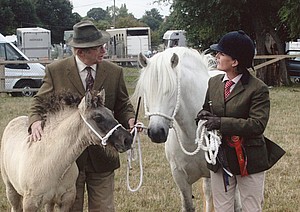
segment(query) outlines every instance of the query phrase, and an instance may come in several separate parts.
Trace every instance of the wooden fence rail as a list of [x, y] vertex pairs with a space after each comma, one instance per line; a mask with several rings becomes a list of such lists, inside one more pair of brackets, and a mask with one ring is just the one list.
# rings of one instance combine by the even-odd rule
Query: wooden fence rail
[[[49, 64], [53, 62], [53, 60], [35, 60], [33, 61], [0, 61], [0, 93], [4, 93], [19, 92], [23, 91], [24, 89], [17, 88], [11, 89], [6, 89], [5, 86], [5, 79], [18, 78], [23, 78], [25, 79], [37, 77], [38, 76], [28, 76], [24, 77], [20, 76], [5, 76], [5, 65], [8, 64], [17, 64], [36, 63], [40, 63], [44, 65], [45, 65]], [[257, 70], [263, 67], [279, 61], [283, 59], [291, 58], [300, 57], [300, 55], [256, 55], [253, 60], [259, 60], [266, 59], [268, 60], [264, 62], [253, 67]], [[106, 59], [112, 62], [116, 63], [120, 65], [128, 65], [128, 63], [136, 64], [136, 67], [133, 64], [132, 68], [138, 68], [137, 67], [137, 58], [116, 58], [112, 59]], [[127, 82], [127, 86], [129, 86], [129, 89], [134, 89], [135, 85], [135, 80], [138, 76], [139, 75], [138, 71], [136, 72], [127, 72], [125, 68], [125, 78], [130, 78], [129, 82]], [[39, 89], [35, 88], [31, 88], [27, 91], [36, 91]]]

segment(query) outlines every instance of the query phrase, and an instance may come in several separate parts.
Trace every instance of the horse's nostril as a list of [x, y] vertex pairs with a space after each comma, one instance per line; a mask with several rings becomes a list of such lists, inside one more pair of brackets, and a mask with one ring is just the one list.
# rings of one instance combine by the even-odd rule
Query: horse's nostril
[[148, 136], [153, 142], [158, 143], [162, 143], [166, 141], [168, 134], [168, 133], [164, 128], [160, 128], [154, 129], [156, 128], [152, 129], [154, 128], [148, 128]]
[[129, 138], [125, 138], [125, 139], [124, 143], [126, 148], [130, 148], [132, 144], [133, 140], [133, 138], [131, 137]]

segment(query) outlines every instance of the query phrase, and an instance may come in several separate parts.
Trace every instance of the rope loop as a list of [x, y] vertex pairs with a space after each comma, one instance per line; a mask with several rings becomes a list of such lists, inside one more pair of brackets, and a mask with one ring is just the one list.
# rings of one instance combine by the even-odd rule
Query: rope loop
[[[134, 192], [138, 191], [140, 188], [142, 184], [143, 180], [143, 172], [142, 157], [141, 144], [140, 137], [139, 133], [137, 129], [140, 128], [145, 128], [143, 124], [141, 123], [137, 123], [134, 127], [130, 133], [134, 135], [133, 142], [130, 149], [127, 152], [127, 163], [128, 161], [127, 170], [127, 176], [126, 174], [127, 180], [127, 186], [129, 191]], [[132, 188], [130, 185], [129, 179], [130, 171], [131, 170], [133, 169], [132, 164], [132, 162], [137, 160], [138, 159], [139, 160], [140, 176], [140, 180], [138, 185], [136, 188]], [[137, 148], [136, 146], [137, 143]]]
[[221, 144], [221, 137], [218, 132], [217, 130], [208, 131], [204, 124], [207, 121], [205, 120], [200, 120], [197, 127], [196, 136], [195, 142], [198, 143], [198, 147], [200, 145], [202, 150], [205, 151], [205, 158], [207, 162], [208, 163], [214, 165], [216, 164], [217, 157], [219, 149], [219, 147]]

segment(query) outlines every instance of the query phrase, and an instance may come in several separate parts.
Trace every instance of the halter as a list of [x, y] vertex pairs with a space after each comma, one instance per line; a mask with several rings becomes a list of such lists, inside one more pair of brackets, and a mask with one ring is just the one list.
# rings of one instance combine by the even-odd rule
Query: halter
[[179, 144], [183, 152], [188, 155], [193, 155], [197, 154], [200, 150], [201, 149], [201, 145], [199, 142], [196, 150], [192, 152], [187, 151], [183, 146], [180, 136], [174, 124], [175, 117], [179, 109], [180, 104], [181, 90], [181, 80], [180, 82], [181, 73], [179, 70], [178, 73], [176, 77], [177, 84], [177, 88], [176, 105], [172, 116], [169, 116], [165, 114], [158, 112], [151, 112], [151, 114], [148, 110], [146, 98], [146, 96], [144, 93], [144, 100], [145, 116], [150, 118], [152, 116], [159, 116], [164, 118], [170, 121], [170, 123], [169, 127], [174, 130], [178, 139]]
[[178, 73], [176, 77], [177, 85], [177, 96], [175, 108], [172, 116], [169, 116], [165, 114], [158, 112], [154, 112], [150, 113], [148, 110], [147, 105], [146, 96], [144, 93], [144, 100], [145, 116], [150, 118], [152, 116], [159, 116], [164, 118], [170, 121], [170, 128], [173, 128], [173, 123], [175, 119], [175, 117], [179, 109], [180, 103], [181, 89], [181, 85], [180, 81], [181, 73], [179, 70]]
[[107, 144], [107, 141], [109, 138], [118, 127], [123, 126], [120, 124], [118, 124], [114, 127], [103, 137], [91, 126], [83, 116], [80, 112], [81, 119], [82, 118], [85, 123], [89, 128], [91, 131], [92, 129], [92, 133], [93, 131], [97, 137], [101, 140], [101, 144], [104, 146], [108, 145]]
[[[176, 105], [172, 116], [169, 116], [165, 114], [159, 112], [155, 112], [149, 113], [147, 105], [146, 96], [144, 93], [144, 101], [145, 115], [150, 118], [152, 116], [159, 116], [164, 118], [170, 121], [170, 128], [173, 128], [178, 139], [179, 144], [183, 152], [188, 155], [193, 156], [191, 155], [196, 155], [201, 149], [205, 151], [205, 157], [207, 162], [212, 164], [216, 164], [216, 157], [218, 153], [218, 148], [221, 142], [220, 136], [219, 138], [217, 131], [207, 131], [202, 122], [199, 122], [197, 129], [196, 134], [195, 144], [197, 144], [197, 148], [193, 151], [191, 152], [187, 151], [184, 147], [179, 133], [174, 124], [175, 117], [179, 109], [180, 103], [179, 101], [181, 96], [181, 83], [180, 81], [181, 73], [182, 72], [178, 71], [178, 75], [176, 76], [177, 80], [177, 96]], [[206, 144], [202, 143], [205, 141]]]

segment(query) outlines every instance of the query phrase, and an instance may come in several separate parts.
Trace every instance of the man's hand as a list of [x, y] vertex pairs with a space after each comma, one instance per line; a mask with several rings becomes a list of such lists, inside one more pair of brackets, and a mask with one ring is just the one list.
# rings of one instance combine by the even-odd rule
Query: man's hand
[[206, 110], [202, 109], [202, 110], [198, 112], [196, 119], [195, 117], [196, 125], [198, 125], [199, 120], [205, 120], [207, 119], [203, 117], [212, 116], [214, 115], [210, 112]]
[[35, 121], [31, 126], [31, 133], [29, 137], [30, 142], [34, 141], [35, 142], [41, 140], [41, 137], [43, 132], [42, 125], [42, 121]]
[[[129, 126], [130, 130], [130, 131], [135, 127], [134, 124], [135, 119], [134, 118], [130, 118], [128, 121]], [[137, 126], [137, 130], [138, 132], [142, 132], [143, 130], [143, 128]], [[137, 121], [138, 126], [139, 125], [143, 125], [141, 122]]]
[[212, 116], [206, 116], [203, 118], [207, 120], [204, 124], [204, 125], [207, 129], [209, 131], [216, 130], [220, 129], [221, 123], [221, 119], [220, 117]]

